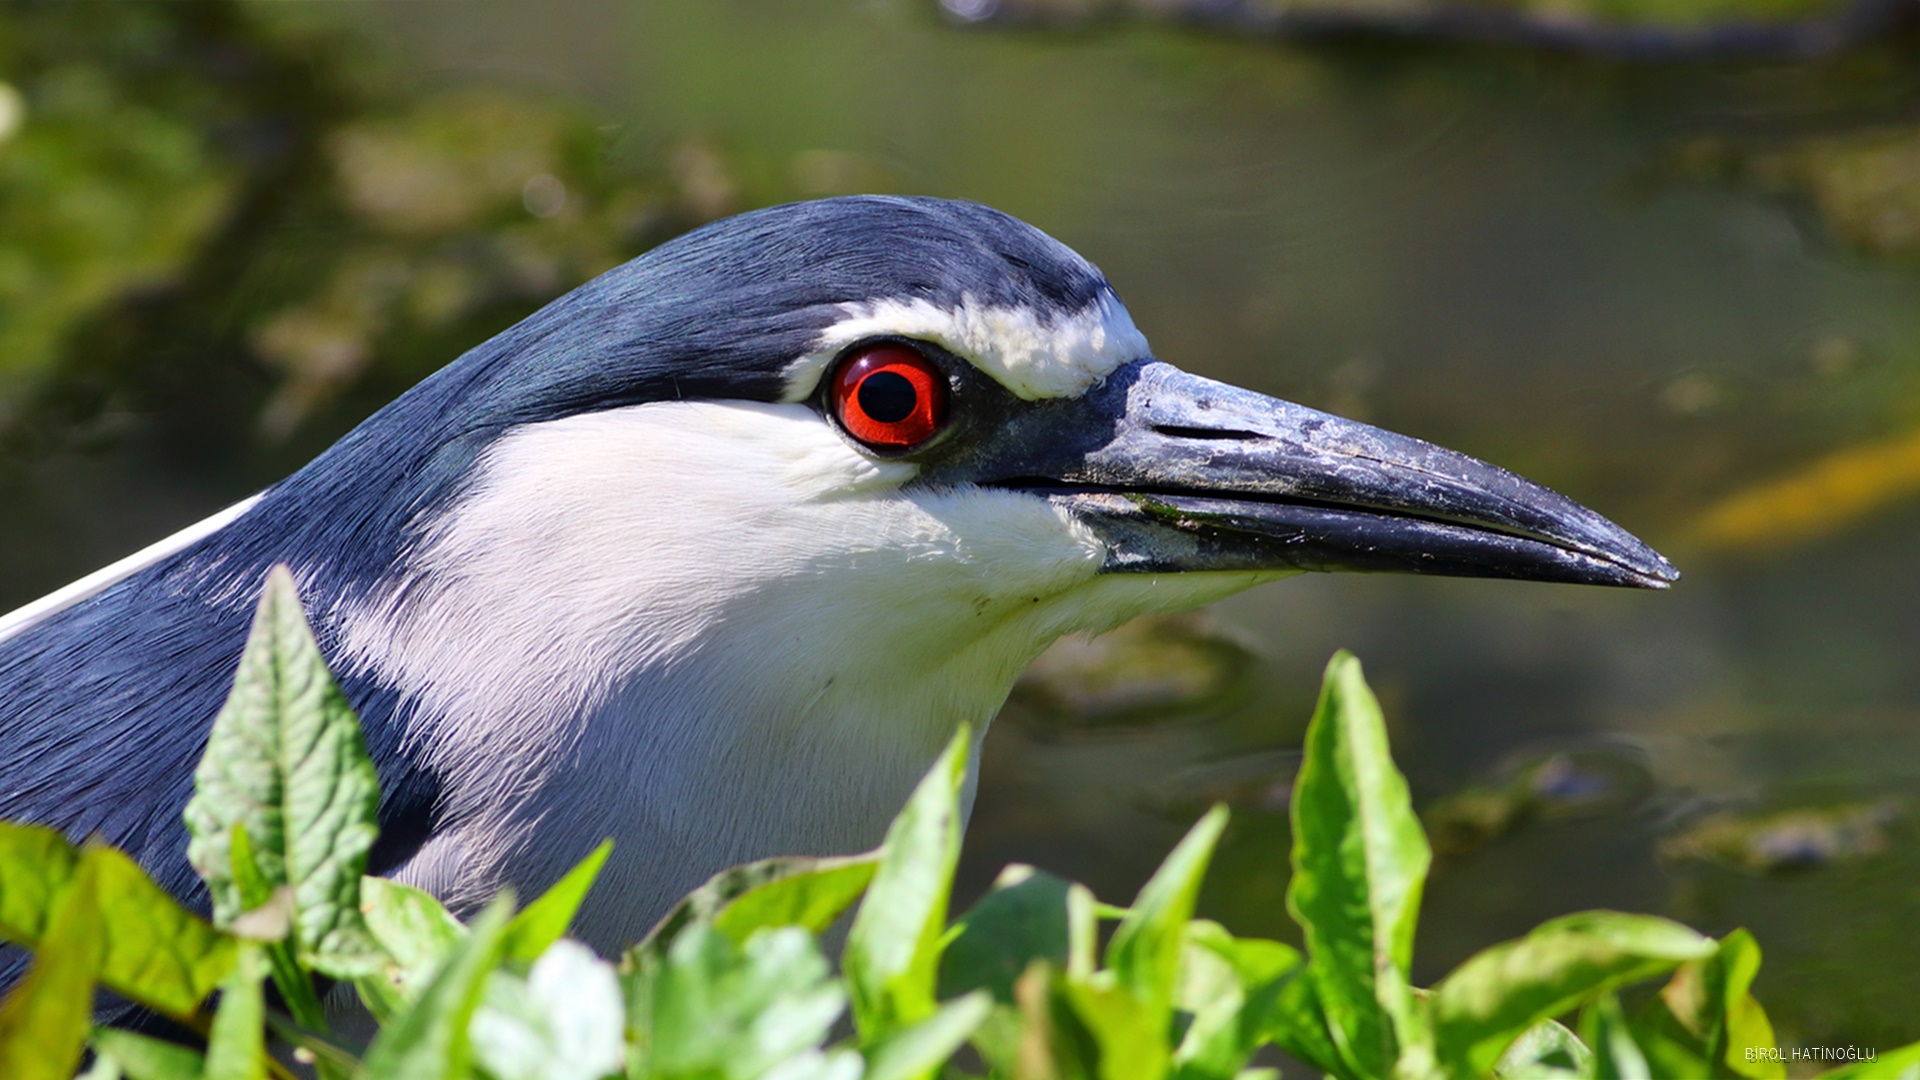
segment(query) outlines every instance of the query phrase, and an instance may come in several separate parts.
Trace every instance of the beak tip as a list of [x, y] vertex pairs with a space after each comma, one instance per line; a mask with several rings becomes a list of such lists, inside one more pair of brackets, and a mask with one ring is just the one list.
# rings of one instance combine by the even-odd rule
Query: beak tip
[[1644, 552], [1644, 558], [1634, 560], [1636, 564], [1628, 567], [1634, 579], [1627, 583], [1637, 587], [1655, 590], [1668, 590], [1681, 579], [1682, 574], [1671, 562], [1650, 548], [1641, 545]]

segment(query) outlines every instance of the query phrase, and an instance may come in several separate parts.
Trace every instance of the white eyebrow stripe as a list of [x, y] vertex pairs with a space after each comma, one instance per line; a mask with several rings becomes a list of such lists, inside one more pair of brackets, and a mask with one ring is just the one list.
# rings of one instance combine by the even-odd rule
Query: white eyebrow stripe
[[1031, 308], [988, 305], [964, 295], [958, 307], [943, 307], [921, 298], [857, 302], [840, 305], [846, 317], [823, 330], [813, 349], [788, 366], [786, 402], [802, 401], [812, 393], [827, 366], [846, 346], [867, 337], [893, 335], [931, 341], [967, 360], [1023, 400], [1076, 397], [1120, 367], [1149, 355], [1151, 349], [1126, 310], [1110, 291], [1102, 291], [1096, 300], [1074, 314], [1047, 319]]

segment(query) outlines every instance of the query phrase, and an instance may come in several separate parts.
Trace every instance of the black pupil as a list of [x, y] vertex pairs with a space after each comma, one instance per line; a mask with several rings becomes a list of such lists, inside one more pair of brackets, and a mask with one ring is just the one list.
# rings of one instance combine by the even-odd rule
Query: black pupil
[[911, 415], [916, 405], [917, 395], [914, 385], [908, 378], [896, 372], [883, 370], [872, 374], [860, 382], [857, 392], [859, 407], [873, 420], [882, 423], [897, 423]]

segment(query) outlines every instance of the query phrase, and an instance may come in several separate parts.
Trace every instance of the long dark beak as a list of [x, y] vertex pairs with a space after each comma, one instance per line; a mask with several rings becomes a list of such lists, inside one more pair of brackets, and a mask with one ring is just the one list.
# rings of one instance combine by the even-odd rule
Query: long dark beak
[[[1505, 470], [1442, 447], [1183, 372], [1165, 363], [1145, 359], [1123, 369], [1058, 414], [1020, 418], [992, 464], [999, 475], [974, 480], [1044, 495], [1094, 526], [1109, 545], [1108, 570], [1116, 572], [1299, 570], [1396, 571], [1665, 589], [1680, 576], [1673, 566], [1641, 541], [1589, 509]], [[1077, 433], [1061, 439], [1063, 422]]]

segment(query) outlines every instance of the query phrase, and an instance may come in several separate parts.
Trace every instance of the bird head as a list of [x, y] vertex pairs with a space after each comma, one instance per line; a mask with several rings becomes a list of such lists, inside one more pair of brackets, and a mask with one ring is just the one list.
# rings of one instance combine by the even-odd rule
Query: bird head
[[[1031, 226], [980, 205], [921, 198], [858, 197], [775, 207], [706, 226], [588, 284], [430, 379], [336, 449], [359, 466], [323, 457], [288, 493], [328, 483], [346, 506], [373, 501], [368, 532], [391, 531], [369, 573], [331, 602], [340, 662], [400, 691], [442, 767], [489, 805], [505, 803], [585, 760], [599, 780], [675, 819], [663, 830], [732, 836], [728, 858], [867, 843], [959, 721], [984, 726], [1028, 661], [1062, 634], [1101, 631], [1141, 614], [1192, 607], [1272, 579], [1311, 570], [1389, 570], [1662, 588], [1677, 575], [1660, 556], [1592, 511], [1490, 464], [1420, 441], [1190, 374], [1156, 357], [1108, 281], [1087, 261]], [[618, 792], [589, 810], [581, 831], [618, 830]], [[384, 470], [399, 490], [345, 491]], [[756, 822], [787, 818], [780, 840]]]
[[[746, 858], [867, 848], [959, 723], [983, 730], [1027, 662], [1062, 634], [1103, 631], [1137, 615], [1188, 608], [1304, 570], [1401, 571], [1661, 588], [1678, 576], [1662, 557], [1594, 512], [1499, 468], [1441, 447], [1190, 374], [1156, 357], [1108, 281], [1087, 261], [1031, 226], [980, 205], [924, 198], [856, 197], [762, 209], [695, 230], [587, 283], [433, 375], [264, 495], [58, 600], [125, 608], [112, 625], [153, 633], [153, 667], [195, 640], [219, 656], [267, 565], [292, 564], [327, 654], [355, 697], [390, 785], [399, 776], [429, 817], [400, 876], [455, 900], [483, 898], [501, 883], [537, 891], [607, 834], [628, 854], [609, 866], [588, 939], [615, 946], [706, 874]], [[81, 634], [86, 622], [40, 611], [16, 618], [0, 634]]]

